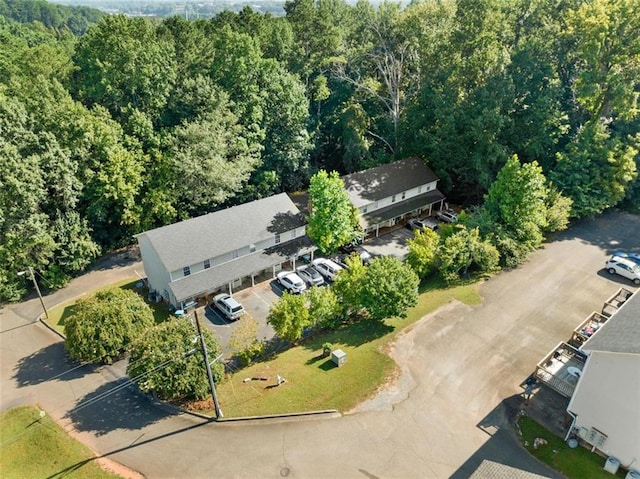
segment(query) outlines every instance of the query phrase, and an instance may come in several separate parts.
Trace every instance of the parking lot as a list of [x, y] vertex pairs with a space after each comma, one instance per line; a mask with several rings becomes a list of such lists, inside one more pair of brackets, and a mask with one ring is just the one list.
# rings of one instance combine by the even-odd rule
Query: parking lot
[[[266, 323], [270, 305], [282, 295], [283, 288], [276, 279], [270, 279], [250, 287], [233, 292], [233, 297], [243, 305], [248, 313], [236, 321], [230, 321], [222, 314], [210, 305], [201, 309], [201, 316], [207, 319], [201, 322], [214, 333], [227, 360], [230, 354], [229, 341], [233, 331], [249, 317], [253, 318], [258, 324], [258, 332], [257, 337], [263, 340], [269, 340], [274, 336], [275, 332], [271, 326]], [[401, 259], [406, 257], [408, 250], [406, 244], [407, 239], [413, 237], [413, 233], [408, 228], [402, 227], [392, 231], [366, 242], [363, 246], [374, 256], [395, 256]]]

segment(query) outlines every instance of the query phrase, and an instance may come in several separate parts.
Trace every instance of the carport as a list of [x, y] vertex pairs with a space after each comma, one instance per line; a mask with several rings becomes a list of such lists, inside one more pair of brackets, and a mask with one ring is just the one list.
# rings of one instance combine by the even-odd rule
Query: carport
[[384, 208], [367, 213], [361, 215], [361, 225], [367, 234], [375, 232], [375, 237], [379, 237], [380, 228], [391, 227], [399, 223], [408, 217], [413, 217], [427, 211], [429, 216], [431, 215], [435, 205], [439, 205], [436, 209], [442, 209], [445, 201], [445, 197], [440, 191], [434, 190], [397, 203]]
[[251, 286], [255, 286], [257, 277], [262, 276], [269, 278], [274, 278], [283, 265], [290, 263], [295, 267], [297, 259], [304, 255], [313, 255], [316, 248], [308, 237], [304, 236], [295, 241], [291, 241], [274, 247], [238, 258], [195, 275], [191, 275], [169, 284], [169, 287], [177, 302], [184, 304], [197, 298], [203, 297], [208, 301], [208, 295], [226, 288], [230, 295], [234, 290], [241, 287], [244, 279], [250, 278]]

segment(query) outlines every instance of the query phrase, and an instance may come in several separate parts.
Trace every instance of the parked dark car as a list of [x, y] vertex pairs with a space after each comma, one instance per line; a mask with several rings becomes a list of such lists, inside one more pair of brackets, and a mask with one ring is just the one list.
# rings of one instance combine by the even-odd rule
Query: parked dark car
[[340, 248], [340, 251], [347, 255], [355, 254], [359, 255], [362, 261], [365, 265], [371, 261], [372, 257], [371, 253], [364, 248], [364, 247], [359, 244], [352, 242], [345, 245]]

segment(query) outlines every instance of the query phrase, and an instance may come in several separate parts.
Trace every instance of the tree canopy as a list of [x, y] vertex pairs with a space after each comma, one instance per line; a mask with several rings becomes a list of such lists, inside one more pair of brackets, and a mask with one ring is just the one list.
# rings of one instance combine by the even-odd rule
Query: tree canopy
[[[127, 371], [130, 379], [135, 382], [143, 392], [153, 392], [163, 399], [170, 400], [202, 400], [211, 394], [203, 353], [195, 329], [190, 321], [183, 318], [173, 318], [148, 330], [144, 337], [132, 345]], [[208, 329], [203, 329], [204, 340], [211, 363], [212, 374], [215, 382], [221, 381], [224, 376], [224, 367], [221, 361], [214, 361], [220, 354], [219, 347], [212, 333]]]
[[114, 287], [99, 291], [89, 298], [81, 298], [74, 307], [73, 313], [65, 322], [64, 328], [65, 336], [65, 347], [72, 358], [85, 362], [110, 364], [128, 350], [133, 342], [148, 331], [154, 324], [154, 317], [151, 309], [138, 294], [132, 291]]
[[[423, 157], [439, 178], [438, 187], [452, 203], [481, 206], [486, 196], [490, 202], [510, 189], [492, 187], [502, 170], [516, 154], [524, 172], [531, 166], [545, 177], [547, 215], [533, 217], [521, 230], [538, 242], [536, 230], [566, 225], [565, 210], [572, 219], [595, 215], [616, 205], [640, 212], [640, 120], [639, 95], [640, 21], [638, 0], [577, 0], [550, 2], [543, 0], [432, 0], [374, 5], [365, 2], [289, 0], [281, 17], [259, 13], [248, 7], [237, 13], [226, 11], [209, 20], [157, 19], [101, 14], [89, 9], [71, 9], [41, 1], [0, 2], [0, 300], [16, 300], [30, 287], [27, 280], [14, 274], [30, 266], [47, 281], [44, 286], [55, 289], [88, 266], [98, 254], [131, 243], [135, 233], [276, 193], [300, 190], [317, 181], [336, 193], [338, 176], [411, 156]], [[317, 226], [312, 214], [309, 230], [324, 253], [351, 239], [358, 229], [342, 195], [323, 197], [315, 186], [316, 213], [328, 206], [336, 207], [334, 216], [324, 212], [329, 229]], [[500, 221], [494, 243], [511, 258], [517, 257], [517, 223]], [[323, 170], [335, 173], [309, 181]]]

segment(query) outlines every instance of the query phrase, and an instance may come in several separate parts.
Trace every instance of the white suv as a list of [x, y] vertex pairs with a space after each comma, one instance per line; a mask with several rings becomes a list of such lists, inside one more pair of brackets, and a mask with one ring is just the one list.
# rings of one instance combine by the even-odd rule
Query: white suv
[[640, 285], [640, 266], [634, 262], [624, 257], [616, 256], [612, 256], [606, 263], [606, 269], [611, 274], [617, 274], [631, 280], [636, 285]]
[[228, 319], [231, 320], [236, 320], [240, 318], [244, 313], [245, 315], [245, 310], [241, 304], [232, 296], [228, 294], [220, 294], [215, 296], [212, 305]]
[[313, 260], [312, 264], [315, 269], [327, 279], [333, 281], [335, 277], [340, 271], [344, 268], [333, 261], [329, 259], [322, 258], [318, 258]]

